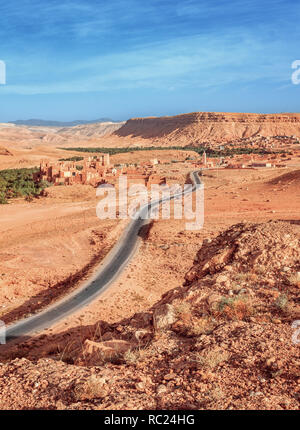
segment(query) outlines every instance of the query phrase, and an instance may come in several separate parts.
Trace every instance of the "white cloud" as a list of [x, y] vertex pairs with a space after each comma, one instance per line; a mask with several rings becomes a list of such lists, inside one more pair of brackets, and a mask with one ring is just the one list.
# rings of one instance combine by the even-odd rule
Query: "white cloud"
[[[108, 91], [116, 89], [155, 88], [165, 89], [169, 88], [192, 87], [208, 88], [235, 83], [250, 83], [265, 79], [281, 85], [290, 80], [290, 63], [294, 58], [298, 43], [300, 30], [293, 28], [293, 39], [284, 32], [284, 37], [274, 31], [274, 25], [271, 21], [254, 27], [240, 25], [236, 22], [231, 26], [222, 26], [212, 31], [199, 28], [197, 34], [177, 37], [169, 36], [169, 40], [161, 38], [160, 42], [150, 43], [145, 41], [158, 40], [151, 33], [150, 37], [141, 37], [134, 25], [139, 16], [154, 22], [163, 20], [159, 12], [160, 1], [140, 2], [136, 11], [137, 0], [100, 2], [100, 7], [95, 8], [92, 2], [72, 1], [67, 0], [60, 2], [56, 0], [45, 4], [28, 24], [34, 25], [40, 20], [43, 24], [37, 27], [35, 36], [48, 36], [63, 33], [67, 42], [72, 36], [75, 42], [66, 53], [43, 50], [43, 44], [35, 45], [25, 52], [11, 49], [5, 60], [7, 64], [7, 85], [0, 88], [0, 94], [31, 94], [72, 93], [95, 91]], [[227, 12], [238, 0], [231, 2], [223, 0], [188, 0], [184, 2], [174, 2], [171, 11], [181, 16], [200, 16], [204, 17]], [[13, 8], [10, 3], [0, 5], [0, 24], [2, 15], [25, 25], [34, 5], [39, 3], [35, 0], [24, 0], [20, 9]], [[114, 35], [115, 26], [118, 26], [120, 45], [113, 45], [111, 51], [101, 49], [101, 34]], [[93, 37], [100, 46], [85, 52], [83, 44], [77, 49], [78, 39], [93, 41]], [[122, 31], [128, 31], [132, 28], [131, 38], [137, 37], [135, 43], [128, 44], [126, 48], [122, 47]], [[259, 13], [259, 5], [257, 1], [245, 0], [243, 9]], [[283, 0], [272, 0], [273, 7], [284, 8]], [[98, 48], [99, 55], [94, 55]]]
[[[83, 61], [79, 58], [74, 62], [69, 64], [49, 59], [51, 66], [49, 70], [49, 78], [45, 84], [39, 75], [39, 68], [44, 66], [37, 57], [34, 63], [24, 64], [24, 70], [32, 70], [31, 83], [37, 77], [35, 84], [29, 83], [13, 84], [13, 79], [8, 79], [9, 85], [1, 89], [2, 93], [13, 93], [26, 94], [104, 91], [122, 88], [128, 89], [145, 87], [164, 88], [183, 86], [191, 87], [195, 86], [204, 88], [234, 83], [253, 82], [263, 79], [268, 79], [274, 82], [281, 83], [289, 79], [289, 60], [285, 63], [283, 48], [279, 42], [273, 41], [266, 42], [258, 36], [247, 34], [241, 36], [241, 32], [236, 30], [229, 34], [220, 34], [216, 36], [198, 36], [175, 39], [161, 44], [152, 44], [136, 50], [91, 58]], [[265, 55], [267, 51], [269, 55], [267, 59]]]

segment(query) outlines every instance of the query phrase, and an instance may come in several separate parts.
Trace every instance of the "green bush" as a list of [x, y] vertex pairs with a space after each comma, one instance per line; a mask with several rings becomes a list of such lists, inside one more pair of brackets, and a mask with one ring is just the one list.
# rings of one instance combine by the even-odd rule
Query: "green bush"
[[5, 193], [0, 193], [0, 204], [7, 204], [8, 202], [4, 194]]
[[45, 181], [35, 182], [33, 178], [33, 174], [38, 171], [38, 168], [24, 169], [14, 169], [4, 170], [0, 171], [0, 204], [6, 204], [9, 199], [20, 197], [36, 197], [40, 195], [43, 189], [44, 189], [50, 185]]
[[74, 157], [67, 158], [63, 159], [65, 158], [59, 159], [59, 161], [71, 161], [76, 162], [81, 161], [85, 158], [78, 156], [72, 156]]
[[209, 148], [205, 148], [204, 146], [187, 146], [183, 147], [179, 146], [165, 147], [157, 147], [151, 146], [153, 147], [117, 148], [84, 148], [80, 147], [66, 148], [59, 148], [64, 150], [81, 152], [92, 153], [107, 153], [111, 155], [122, 153], [132, 153], [137, 151], [166, 150], [171, 150], [192, 151], [196, 152], [201, 156], [205, 150], [208, 157], [229, 157], [234, 155], [251, 154], [260, 154], [267, 155], [265, 154], [285, 153], [285, 151], [277, 151], [268, 150], [263, 148], [241, 147], [231, 147], [227, 146], [222, 150], [217, 150]]

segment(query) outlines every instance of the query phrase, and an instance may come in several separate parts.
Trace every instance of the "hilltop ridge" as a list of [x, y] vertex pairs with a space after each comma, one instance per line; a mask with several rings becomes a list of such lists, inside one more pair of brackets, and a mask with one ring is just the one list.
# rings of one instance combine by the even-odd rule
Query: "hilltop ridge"
[[163, 146], [167, 147], [174, 146], [214, 146], [230, 144], [236, 146], [241, 146], [254, 143], [261, 143], [267, 147], [272, 145], [272, 139], [279, 140], [284, 137], [290, 139], [290, 143], [296, 143], [300, 141], [300, 113], [264, 114], [242, 113], [195, 112], [172, 116], [137, 118], [132, 118], [125, 122], [100, 122], [64, 127], [31, 126], [10, 124], [0, 124], [0, 145], [22, 147], [50, 144], [56, 146], [109, 147]]
[[300, 136], [300, 113], [272, 114], [232, 113], [197, 112], [179, 115], [159, 117], [137, 118], [130, 119], [119, 129], [113, 134], [116, 136], [134, 139], [139, 138], [150, 140], [152, 144], [174, 145], [175, 143], [181, 146], [188, 144], [199, 144], [208, 141], [215, 143], [225, 143], [235, 139], [248, 138], [260, 135], [265, 137], [270, 136], [284, 135], [289, 136]]

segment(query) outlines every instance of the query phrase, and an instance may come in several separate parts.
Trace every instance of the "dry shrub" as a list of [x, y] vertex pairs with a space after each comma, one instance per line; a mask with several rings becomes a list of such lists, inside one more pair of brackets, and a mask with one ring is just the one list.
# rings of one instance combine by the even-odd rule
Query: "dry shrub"
[[125, 362], [125, 363], [130, 364], [134, 364], [140, 359], [141, 355], [139, 350], [129, 350], [124, 353], [123, 358]]
[[230, 320], [248, 320], [253, 313], [253, 308], [250, 299], [246, 297], [237, 297], [235, 298], [222, 298], [218, 304], [218, 309], [216, 313], [218, 317], [219, 316], [224, 317]]
[[203, 334], [210, 334], [213, 329], [215, 328], [216, 322], [211, 316], [196, 317], [192, 312], [192, 305], [187, 302], [182, 302], [175, 306], [175, 312], [177, 317], [177, 321], [172, 325], [172, 330], [181, 335], [190, 337], [199, 336]]
[[[78, 345], [76, 345], [76, 342], [72, 341], [69, 342], [68, 341], [60, 353], [60, 360], [65, 362], [68, 363], [73, 363], [76, 356], [77, 354], [78, 356], [79, 350]], [[48, 348], [46, 353], [51, 354], [51, 350], [50, 352]]]
[[174, 307], [175, 312], [176, 316], [180, 318], [184, 315], [191, 314], [192, 310], [192, 307], [190, 303], [188, 302], [181, 302], [177, 304]]
[[288, 311], [289, 307], [289, 303], [288, 296], [284, 293], [278, 296], [274, 303], [275, 308], [280, 311], [283, 312], [284, 312]]
[[208, 369], [213, 369], [217, 367], [222, 363], [227, 362], [230, 356], [229, 351], [225, 351], [218, 347], [216, 347], [205, 355], [203, 355], [199, 353], [196, 354], [195, 359], [199, 367], [210, 368]]
[[145, 302], [145, 298], [141, 295], [134, 291], [134, 292], [131, 293], [132, 300], [137, 303], [141, 304]]

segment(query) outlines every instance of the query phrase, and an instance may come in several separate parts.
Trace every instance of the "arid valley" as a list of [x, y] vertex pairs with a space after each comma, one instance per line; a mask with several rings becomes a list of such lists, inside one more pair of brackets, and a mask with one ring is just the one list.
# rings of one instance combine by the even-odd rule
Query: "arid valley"
[[[186, 230], [186, 219], [153, 219], [140, 234], [139, 244], [128, 264], [106, 289], [90, 302], [41, 331], [17, 338], [0, 346], [0, 409], [95, 409], [99, 410], [144, 409], [191, 410], [214, 409], [298, 410], [300, 402], [300, 366], [298, 325], [300, 312], [300, 114], [254, 114], [192, 113], [169, 117], [134, 119], [119, 123], [107, 122], [64, 127], [0, 124], [0, 232], [0, 318], [8, 329], [19, 321], [42, 312], [75, 292], [92, 277], [112, 251], [129, 223], [129, 219], [98, 219], [95, 209], [99, 200], [96, 190], [99, 183], [116, 186], [119, 175], [126, 175], [133, 184], [178, 184], [182, 186], [190, 181], [190, 172], [198, 171], [204, 186], [204, 226], [197, 230]], [[19, 194], [10, 181], [10, 176], [15, 170], [28, 174], [26, 181], [36, 180], [31, 193]]]

